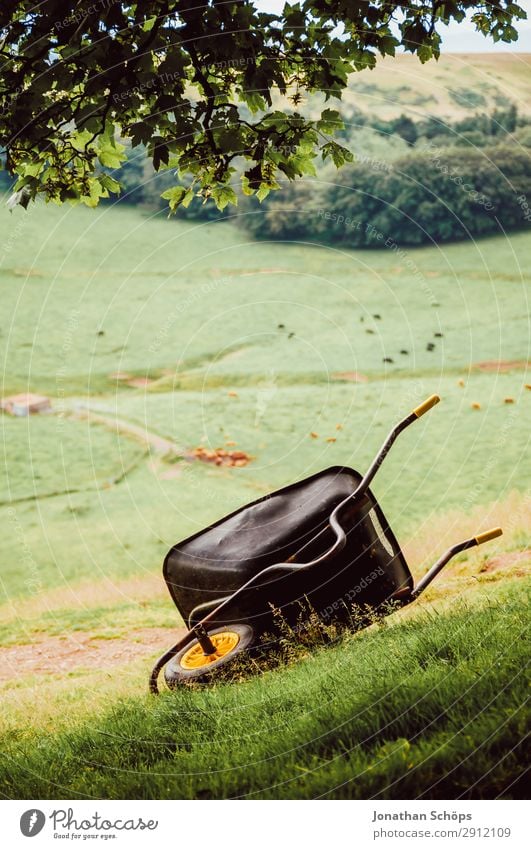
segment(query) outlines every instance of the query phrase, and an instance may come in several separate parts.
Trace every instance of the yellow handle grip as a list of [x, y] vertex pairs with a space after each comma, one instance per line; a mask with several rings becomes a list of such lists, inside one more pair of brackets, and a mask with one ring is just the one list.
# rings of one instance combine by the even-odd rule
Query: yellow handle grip
[[484, 543], [502, 535], [503, 533], [502, 528], [498, 527], [489, 530], [478, 535], [474, 538], [477, 545]]
[[412, 411], [415, 416], [419, 418], [427, 412], [433, 407], [440, 401], [440, 397], [437, 395], [432, 395], [421, 404]]

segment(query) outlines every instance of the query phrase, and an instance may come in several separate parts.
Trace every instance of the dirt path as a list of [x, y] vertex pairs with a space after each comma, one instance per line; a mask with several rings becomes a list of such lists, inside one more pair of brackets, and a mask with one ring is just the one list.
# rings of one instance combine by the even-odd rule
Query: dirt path
[[92, 423], [100, 424], [121, 435], [128, 436], [147, 446], [155, 453], [161, 455], [174, 454], [191, 460], [195, 459], [192, 454], [187, 453], [184, 449], [171, 440], [148, 431], [146, 427], [139, 426], [125, 420], [112, 417], [80, 406], [75, 408], [71, 414], [73, 418], [84, 419]]
[[[190, 462], [197, 461], [198, 457], [194, 452], [185, 450], [169, 439], [149, 431], [144, 427], [100, 413], [95, 412], [84, 406], [76, 406], [67, 412], [67, 416], [74, 420], [98, 424], [122, 436], [134, 439], [150, 451], [156, 457], [152, 462], [152, 467], [155, 472], [159, 471], [163, 458], [168, 457], [178, 457]], [[55, 492], [50, 492], [37, 495], [33, 494], [0, 502], [0, 506], [8, 504], [16, 504], [54, 498], [86, 491], [92, 489], [100, 489], [121, 483], [128, 475], [145, 461], [146, 455], [137, 458], [127, 467], [121, 470], [119, 475], [100, 486], [88, 486], [69, 488]], [[177, 476], [170, 471], [169, 477]]]
[[106, 639], [81, 633], [73, 634], [63, 637], [51, 637], [28, 644], [18, 645], [0, 649], [0, 683], [17, 682], [29, 675], [69, 674], [77, 670], [106, 669], [151, 655], [158, 650], [160, 654], [174, 642], [184, 635], [186, 629], [162, 628], [145, 628], [136, 630], [127, 638]]

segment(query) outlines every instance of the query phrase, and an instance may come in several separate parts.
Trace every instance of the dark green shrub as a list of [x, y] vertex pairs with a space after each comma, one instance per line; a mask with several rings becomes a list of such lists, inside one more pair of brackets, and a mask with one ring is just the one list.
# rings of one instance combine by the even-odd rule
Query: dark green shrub
[[390, 163], [369, 162], [341, 170], [336, 184], [306, 183], [295, 185], [267, 199], [260, 210], [242, 217], [241, 221], [253, 234], [263, 238], [286, 239], [309, 239], [320, 242], [338, 243], [351, 247], [380, 247], [393, 244], [414, 245], [470, 238], [527, 227], [530, 223], [523, 214], [522, 197], [531, 199], [531, 174], [528, 151], [501, 146], [477, 150], [472, 147], [439, 149], [432, 146]]

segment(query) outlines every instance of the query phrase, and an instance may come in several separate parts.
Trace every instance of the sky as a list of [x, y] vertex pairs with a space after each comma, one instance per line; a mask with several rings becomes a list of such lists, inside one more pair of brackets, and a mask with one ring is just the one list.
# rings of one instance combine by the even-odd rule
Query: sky
[[[465, 21], [459, 24], [455, 23], [448, 27], [439, 28], [442, 39], [442, 51], [447, 52], [458, 52], [462, 53], [479, 52], [522, 52], [531, 53], [531, 0], [515, 0], [527, 13], [528, 19], [517, 24], [519, 35], [518, 41], [509, 44], [503, 43], [495, 43], [491, 40], [476, 32], [473, 24], [469, 21]], [[261, 8], [268, 11], [281, 12], [285, 0], [257, 0], [257, 5]]]

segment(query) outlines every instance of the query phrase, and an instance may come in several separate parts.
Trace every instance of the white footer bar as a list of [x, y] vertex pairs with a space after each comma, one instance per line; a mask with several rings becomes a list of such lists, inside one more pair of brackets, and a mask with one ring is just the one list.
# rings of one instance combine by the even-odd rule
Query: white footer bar
[[3, 845], [10, 848], [22, 846], [37, 849], [53, 846], [92, 845], [118, 847], [197, 847], [201, 849], [263, 849], [282, 849], [289, 846], [295, 849], [326, 849], [333, 847], [360, 849], [367, 847], [425, 847], [461, 849], [505, 847], [512, 849], [528, 846], [529, 828], [524, 817], [526, 803], [517, 801], [411, 801], [170, 801], [9, 801], [1, 802]]

